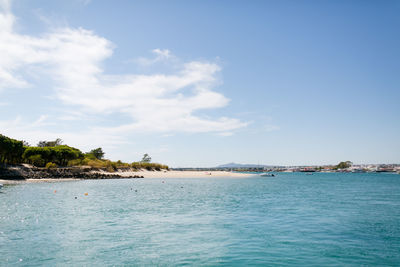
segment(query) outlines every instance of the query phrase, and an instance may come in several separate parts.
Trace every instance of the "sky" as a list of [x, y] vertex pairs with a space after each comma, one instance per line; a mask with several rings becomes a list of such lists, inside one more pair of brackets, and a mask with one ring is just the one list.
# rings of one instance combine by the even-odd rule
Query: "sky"
[[86, 152], [102, 146], [107, 158], [129, 162], [138, 161], [147, 152], [155, 161], [174, 167], [211, 167], [230, 162], [275, 165], [309, 165], [332, 164], [347, 160], [357, 163], [400, 163], [400, 1], [355, 1], [351, 0], [311, 1], [174, 1], [36, 0], [0, 0], [0, 133], [36, 145], [38, 141], [60, 138], [67, 144]]

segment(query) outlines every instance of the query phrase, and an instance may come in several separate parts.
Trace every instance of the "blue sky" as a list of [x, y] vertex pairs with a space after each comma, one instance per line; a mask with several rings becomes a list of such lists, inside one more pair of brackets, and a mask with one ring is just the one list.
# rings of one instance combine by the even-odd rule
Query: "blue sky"
[[356, 163], [400, 163], [400, 49], [400, 3], [396, 1], [101, 1], [92, 0], [52, 1], [0, 0], [0, 130], [3, 134], [35, 144], [40, 140], [62, 138], [65, 143], [85, 151], [102, 146], [108, 158], [130, 162], [139, 160], [144, 153], [149, 153], [154, 160], [174, 167], [193, 166], [213, 166], [229, 162], [287, 165], [318, 164], [333, 164], [343, 160], [350, 160]]

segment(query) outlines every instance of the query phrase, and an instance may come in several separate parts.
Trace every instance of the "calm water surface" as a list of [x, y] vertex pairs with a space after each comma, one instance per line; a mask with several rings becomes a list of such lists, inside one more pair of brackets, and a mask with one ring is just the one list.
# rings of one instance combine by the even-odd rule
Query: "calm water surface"
[[150, 179], [79, 181], [75, 182], [28, 184], [7, 186], [0, 190], [0, 266], [30, 265], [93, 266], [100, 265], [200, 265], [215, 266], [296, 265], [319, 266], [400, 265], [400, 174], [308, 174], [279, 174], [275, 177], [259, 177], [239, 179], [224, 178], [220, 179]]

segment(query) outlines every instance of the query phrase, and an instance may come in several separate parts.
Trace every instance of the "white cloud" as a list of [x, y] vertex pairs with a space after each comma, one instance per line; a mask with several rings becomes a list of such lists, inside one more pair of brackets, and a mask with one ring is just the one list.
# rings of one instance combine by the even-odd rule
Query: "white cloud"
[[153, 49], [152, 52], [155, 53], [158, 57], [167, 59], [171, 57], [171, 52], [167, 49]]
[[122, 137], [118, 135], [106, 132], [99, 132], [94, 129], [84, 129], [67, 132], [63, 131], [51, 130], [44, 129], [45, 121], [48, 117], [43, 115], [33, 122], [29, 122], [28, 120], [24, 120], [21, 116], [18, 116], [14, 119], [0, 121], [0, 129], [2, 129], [1, 134], [20, 140], [26, 140], [32, 145], [36, 145], [39, 141], [46, 140], [53, 140], [60, 138], [67, 144], [79, 148], [83, 151], [88, 151], [96, 147], [102, 147], [108, 151], [122, 144], [127, 144], [126, 140]]
[[[179, 68], [172, 74], [162, 74], [140, 75], [136, 74], [112, 75], [105, 74], [103, 68], [104, 60], [110, 58], [113, 52], [113, 46], [111, 42], [91, 31], [80, 28], [74, 29], [66, 27], [57, 29], [38, 37], [19, 34], [14, 29], [15, 19], [10, 10], [9, 1], [0, 0], [0, 56], [0, 91], [20, 87], [35, 87], [33, 76], [51, 77], [47, 82], [53, 86], [54, 96], [76, 112], [84, 112], [99, 116], [107, 114], [123, 114], [129, 117], [130, 121], [122, 125], [110, 127], [103, 126], [95, 127], [109, 134], [113, 133], [126, 134], [139, 131], [168, 133], [173, 132], [213, 132], [228, 136], [236, 129], [246, 126], [247, 124], [237, 119], [224, 117], [216, 118], [209, 118], [199, 115], [201, 110], [221, 108], [229, 104], [229, 99], [214, 90], [215, 85], [219, 82], [216, 76], [220, 69], [217, 64], [209, 62], [193, 61], [180, 64]], [[144, 64], [150, 65], [174, 57], [168, 49], [155, 49], [151, 51], [156, 55], [153, 59], [142, 59]], [[39, 122], [41, 123], [47, 118], [43, 117]], [[68, 116], [63, 119], [72, 119]]]
[[155, 56], [152, 58], [141, 57], [136, 60], [135, 60], [138, 64], [143, 66], [147, 66], [147, 67], [159, 62], [166, 61], [170, 59], [175, 58], [172, 54], [168, 49], [162, 49], [156, 48], [158, 49], [154, 49], [151, 51]]

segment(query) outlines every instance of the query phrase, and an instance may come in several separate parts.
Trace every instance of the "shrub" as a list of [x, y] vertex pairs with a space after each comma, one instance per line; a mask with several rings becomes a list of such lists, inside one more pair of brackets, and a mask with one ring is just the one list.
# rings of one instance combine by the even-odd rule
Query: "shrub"
[[18, 140], [12, 139], [0, 134], [0, 164], [2, 163], [13, 164], [20, 163], [22, 159], [22, 154], [24, 153], [25, 149], [23, 142]]
[[98, 158], [94, 157], [96, 156], [90, 153], [86, 153], [84, 156], [85, 159], [91, 160], [95, 160]]
[[106, 171], [111, 172], [113, 172], [117, 170], [117, 163], [107, 160], [106, 162], [105, 160], [105, 163]]
[[44, 166], [48, 162], [53, 162], [59, 164], [57, 165], [66, 166], [70, 160], [80, 159], [84, 156], [81, 151], [75, 148], [64, 145], [53, 147], [28, 147], [25, 151], [22, 156], [24, 159], [29, 161], [32, 156], [40, 156], [43, 161], [44, 159]]
[[69, 160], [67, 166], [71, 167], [74, 166], [78, 166], [85, 165], [84, 163], [84, 159], [76, 159], [74, 160]]
[[130, 166], [135, 169], [143, 169], [143, 168], [147, 170], [151, 170], [156, 169], [154, 170], [161, 171], [159, 170], [164, 169], [168, 170], [168, 167], [169, 166], [156, 163], [140, 162], [132, 162]]
[[28, 160], [30, 163], [37, 167], [41, 167], [45, 166], [46, 162], [45, 161], [42, 157], [41, 155], [33, 155], [29, 157]]
[[101, 168], [105, 167], [105, 165], [103, 161], [99, 160], [88, 160], [86, 164], [84, 165], [87, 165], [93, 168]]
[[57, 168], [57, 164], [56, 164], [52, 162], [48, 162], [45, 167], [47, 169], [53, 169]]
[[107, 168], [106, 166], [106, 171], [109, 172], [115, 172], [115, 170], [112, 166], [108, 166]]

